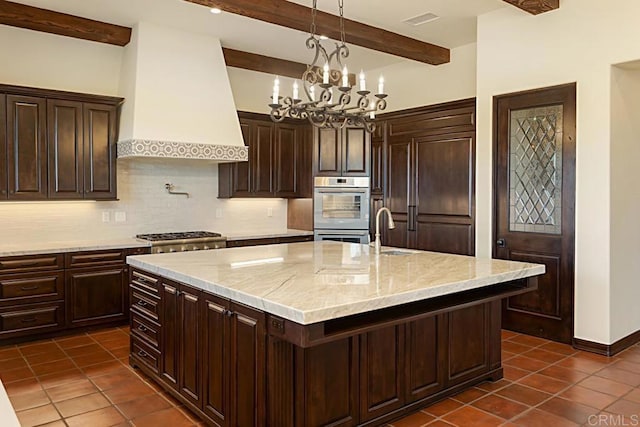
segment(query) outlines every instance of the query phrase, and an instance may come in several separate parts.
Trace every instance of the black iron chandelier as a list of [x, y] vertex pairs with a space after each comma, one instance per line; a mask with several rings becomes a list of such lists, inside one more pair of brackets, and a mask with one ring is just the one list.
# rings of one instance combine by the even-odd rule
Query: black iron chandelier
[[335, 43], [335, 49], [329, 55], [321, 43], [322, 38], [316, 35], [317, 0], [313, 1], [310, 35], [306, 42], [307, 49], [315, 50], [315, 57], [302, 76], [302, 85], [307, 99], [303, 101], [299, 96], [300, 87], [296, 79], [294, 83], [292, 96], [281, 97], [279, 79], [275, 78], [270, 115], [274, 122], [281, 122], [287, 117], [298, 119], [308, 119], [311, 124], [320, 128], [342, 128], [346, 126], [362, 126], [368, 133], [376, 130], [374, 122], [376, 111], [384, 110], [387, 105], [384, 92], [384, 77], [380, 77], [376, 94], [371, 98], [371, 91], [367, 90], [365, 74], [362, 70], [359, 75], [359, 86], [357, 92], [357, 102], [352, 106], [351, 86], [347, 66], [341, 62], [349, 56], [349, 50], [345, 42], [343, 7], [343, 0], [338, 0], [340, 20], [340, 43]]

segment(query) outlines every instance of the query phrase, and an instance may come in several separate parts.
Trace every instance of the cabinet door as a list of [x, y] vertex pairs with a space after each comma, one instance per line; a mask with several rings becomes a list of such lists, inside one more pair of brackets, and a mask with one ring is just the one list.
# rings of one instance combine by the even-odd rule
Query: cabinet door
[[410, 204], [412, 199], [411, 194], [412, 187], [411, 182], [412, 173], [411, 160], [411, 149], [412, 143], [410, 139], [401, 139], [397, 140], [389, 141], [387, 149], [387, 184], [386, 205], [391, 211], [395, 224], [395, 228], [391, 230], [386, 229], [387, 225], [386, 220], [382, 221], [381, 228], [384, 224], [386, 236], [384, 242], [386, 245], [398, 247], [408, 247], [409, 243], [408, 236], [410, 229]]
[[67, 287], [66, 291], [67, 297], [68, 326], [75, 327], [92, 325], [126, 319], [128, 315], [127, 286], [127, 278], [125, 265], [106, 269], [100, 269], [68, 270], [66, 274]]
[[360, 421], [367, 421], [386, 414], [403, 406], [405, 402], [405, 361], [403, 357], [405, 342], [405, 328], [403, 324], [398, 326], [392, 326], [362, 334], [360, 340]]
[[252, 143], [253, 133], [252, 123], [240, 120], [240, 124], [245, 146], [248, 146], [248, 162], [238, 162], [231, 165], [233, 169], [232, 176], [233, 184], [231, 197], [245, 197], [249, 196], [251, 185], [250, 171], [254, 161], [254, 154], [255, 148]]
[[341, 144], [340, 130], [336, 129], [314, 128], [314, 152], [313, 156], [314, 164], [314, 175], [321, 176], [340, 176], [342, 167], [341, 160], [342, 153]]
[[362, 128], [345, 128], [342, 133], [342, 163], [341, 167], [342, 171], [342, 176], [369, 176], [370, 160], [370, 134]]
[[371, 190], [371, 195], [382, 195], [384, 191], [384, 170], [385, 172], [383, 139], [377, 139], [372, 139], [371, 146], [371, 178], [370, 182]]
[[7, 118], [6, 113], [6, 97], [4, 94], [0, 94], [0, 200], [7, 199], [7, 145], [6, 122]]
[[300, 141], [298, 126], [285, 124], [277, 124], [276, 129], [275, 160], [274, 168], [275, 176], [275, 193], [276, 197], [295, 197], [297, 194], [297, 178], [299, 166], [298, 162], [300, 149], [299, 145]]
[[263, 313], [239, 304], [231, 303], [231, 310], [233, 314], [231, 322], [231, 392], [230, 399], [232, 407], [231, 413], [233, 421], [233, 425], [241, 427], [263, 426], [265, 417], [264, 397], [266, 392], [265, 383], [265, 317]]
[[417, 249], [468, 255], [473, 255], [475, 249], [473, 212], [474, 200], [474, 135], [444, 136], [416, 139], [415, 144], [416, 184], [415, 195], [415, 245]]
[[444, 372], [442, 367], [446, 366], [446, 343], [439, 315], [411, 322], [406, 325], [405, 369], [406, 377], [406, 401], [410, 403], [431, 396], [444, 387]]
[[229, 301], [210, 295], [204, 295], [204, 315], [202, 319], [202, 339], [203, 383], [203, 410], [218, 426], [230, 426], [229, 410], [230, 406], [230, 341], [229, 318], [227, 314], [229, 309]]
[[162, 330], [161, 349], [162, 358], [160, 366], [161, 376], [162, 380], [167, 384], [176, 389], [178, 388], [178, 349], [178, 339], [181, 334], [180, 324], [178, 321], [178, 285], [164, 280], [161, 286], [160, 320]]
[[179, 365], [180, 369], [178, 378], [179, 382], [179, 390], [182, 395], [194, 404], [199, 406], [201, 398], [201, 361], [199, 355], [199, 315], [201, 298], [200, 293], [189, 287], [181, 286], [179, 294], [179, 326], [177, 330], [179, 333]]
[[86, 199], [116, 199], [116, 155], [117, 107], [113, 106], [85, 103], [84, 108], [84, 190]]
[[39, 98], [23, 96], [7, 95], [7, 139], [8, 199], [13, 200], [33, 200], [46, 199], [47, 193], [46, 104], [44, 98]]
[[69, 101], [49, 99], [47, 103], [47, 121], [49, 158], [48, 162], [49, 182], [49, 199], [83, 199], [83, 144], [82, 103]]
[[252, 168], [252, 191], [254, 196], [261, 197], [268, 197], [273, 196], [274, 190], [273, 180], [274, 174], [274, 150], [275, 146], [274, 135], [274, 127], [273, 123], [264, 123], [258, 122], [255, 124], [254, 137], [252, 144], [254, 147], [253, 153], [254, 157], [254, 162], [250, 165]]

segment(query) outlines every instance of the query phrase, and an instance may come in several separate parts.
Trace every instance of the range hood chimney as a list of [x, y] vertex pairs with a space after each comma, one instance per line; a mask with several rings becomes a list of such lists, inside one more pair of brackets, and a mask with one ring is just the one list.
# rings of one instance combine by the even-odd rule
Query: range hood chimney
[[202, 159], [221, 162], [246, 161], [248, 151], [244, 144], [222, 51], [219, 39], [207, 35], [197, 34], [140, 21], [133, 29], [131, 42], [125, 47], [120, 80], [120, 95], [126, 99], [122, 109], [118, 146], [118, 158], [141, 157]]

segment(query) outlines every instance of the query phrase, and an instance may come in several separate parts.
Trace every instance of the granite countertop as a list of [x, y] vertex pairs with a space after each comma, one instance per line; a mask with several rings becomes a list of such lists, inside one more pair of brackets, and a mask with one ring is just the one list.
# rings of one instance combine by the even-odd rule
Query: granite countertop
[[244, 232], [224, 234], [227, 238], [228, 241], [241, 240], [260, 239], [269, 238], [284, 237], [305, 236], [314, 235], [313, 231], [290, 229], [285, 230], [271, 231], [264, 231]]
[[222, 249], [217, 250], [127, 257], [130, 265], [213, 293], [301, 324], [308, 324], [468, 290], [522, 278], [543, 274], [546, 268], [542, 265], [421, 251], [414, 251], [401, 255], [375, 255], [371, 247], [364, 245], [325, 241]]
[[0, 243], [0, 257], [11, 256], [34, 255], [39, 254], [56, 253], [113, 249], [124, 248], [149, 247], [150, 242], [131, 238], [129, 239], [100, 239], [77, 241], [28, 241], [17, 243]]

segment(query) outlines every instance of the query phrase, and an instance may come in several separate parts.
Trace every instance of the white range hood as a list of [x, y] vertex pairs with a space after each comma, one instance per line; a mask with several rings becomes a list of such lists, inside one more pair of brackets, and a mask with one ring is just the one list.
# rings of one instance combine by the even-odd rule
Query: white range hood
[[206, 35], [192, 33], [141, 21], [133, 29], [131, 42], [125, 47], [121, 73], [120, 94], [126, 99], [122, 109], [118, 146], [118, 158], [141, 157], [202, 159], [222, 162], [247, 161], [248, 151], [244, 144], [222, 51], [219, 39]]

